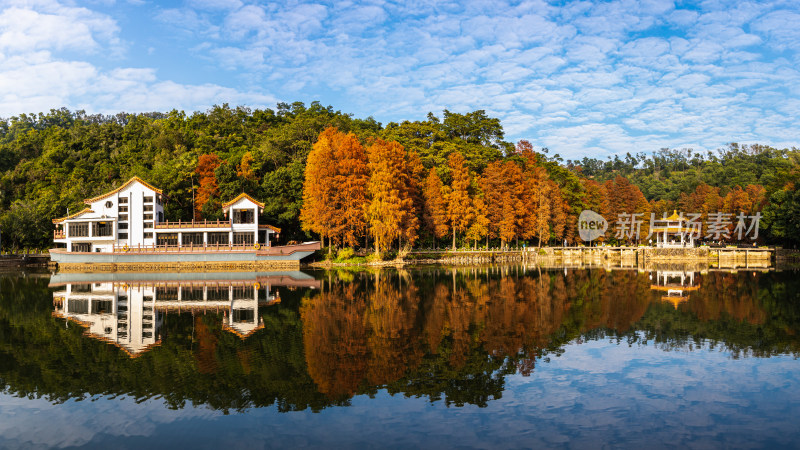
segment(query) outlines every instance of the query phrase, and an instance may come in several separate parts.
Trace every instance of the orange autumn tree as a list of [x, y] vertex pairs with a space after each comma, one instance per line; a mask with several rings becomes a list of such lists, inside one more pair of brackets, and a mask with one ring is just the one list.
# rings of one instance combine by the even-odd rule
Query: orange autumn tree
[[479, 182], [484, 194], [490, 235], [501, 240], [501, 247], [505, 248], [508, 242], [520, 236], [529, 205], [526, 202], [523, 170], [513, 161], [500, 162], [496, 161], [488, 165]]
[[256, 177], [254, 171], [252, 167], [253, 159], [251, 152], [246, 152], [243, 156], [237, 168], [237, 175], [242, 178], [249, 181], [254, 181]]
[[449, 229], [447, 215], [447, 204], [443, 194], [444, 186], [435, 169], [431, 168], [422, 187], [422, 194], [424, 202], [423, 215], [423, 219], [426, 226], [431, 232], [435, 239], [447, 236]]
[[[218, 182], [214, 171], [221, 165], [221, 159], [215, 154], [204, 154], [199, 157], [196, 169], [199, 179], [199, 185], [195, 204], [194, 219], [198, 221], [202, 219], [204, 207], [212, 201], [218, 202], [219, 193]], [[211, 209], [210, 207], [205, 210]]]
[[401, 197], [411, 200], [411, 208], [409, 213], [404, 215], [401, 224], [400, 242], [401, 246], [410, 249], [417, 240], [421, 223], [420, 218], [424, 209], [423, 182], [424, 167], [417, 151], [412, 148], [405, 148], [405, 170], [408, 177], [407, 181], [400, 185], [401, 189]]
[[487, 215], [487, 209], [482, 197], [476, 195], [473, 200], [470, 218], [471, 223], [465, 234], [465, 240], [473, 242], [473, 249], [477, 249], [477, 241], [479, 240], [488, 234], [489, 222]]
[[366, 205], [365, 214], [369, 231], [374, 239], [376, 253], [389, 249], [393, 241], [400, 240], [405, 236], [408, 244], [413, 243], [418, 225], [413, 196], [416, 182], [413, 178], [411, 163], [403, 146], [396, 142], [388, 142], [378, 139], [367, 149], [369, 160], [370, 178], [366, 189], [371, 201]]
[[567, 221], [569, 216], [570, 208], [569, 204], [564, 200], [559, 187], [558, 184], [551, 180], [548, 180], [550, 184], [550, 190], [551, 194], [550, 199], [551, 227], [551, 233], [553, 238], [556, 239], [556, 244], [559, 245], [565, 236], [565, 232], [567, 228]]
[[527, 211], [528, 206], [525, 202], [524, 174], [520, 166], [511, 161], [507, 161], [503, 164], [501, 177], [502, 183], [502, 209], [501, 220], [499, 228], [499, 233], [503, 247], [505, 246], [512, 240], [519, 237], [520, 233]]
[[[621, 214], [631, 214], [640, 213], [639, 220], [642, 220], [639, 237], [643, 240], [649, 233], [649, 220], [650, 206], [640, 189], [626, 178], [618, 175], [613, 181], [611, 180], [606, 181], [605, 185], [608, 195], [610, 210], [610, 215], [607, 219], [609, 223], [609, 230], [615, 229], [618, 220]], [[635, 233], [633, 237], [627, 236], [618, 240], [622, 241], [630, 241], [636, 238]]]
[[469, 227], [471, 220], [472, 200], [469, 194], [470, 176], [463, 157], [459, 152], [453, 152], [448, 159], [448, 165], [451, 171], [452, 180], [446, 196], [447, 202], [447, 216], [452, 232], [452, 247], [455, 251], [457, 234], [463, 232]]
[[359, 236], [363, 236], [366, 226], [364, 215], [364, 207], [366, 203], [366, 187], [369, 180], [366, 153], [354, 134], [340, 132], [334, 127], [329, 127], [321, 133], [309, 154], [306, 167], [303, 197], [304, 202], [300, 217], [303, 229], [328, 237], [330, 245], [357, 246]]
[[500, 225], [503, 219], [503, 174], [502, 163], [495, 161], [488, 165], [479, 179], [478, 184], [483, 194], [483, 199], [489, 224], [487, 232], [487, 237], [492, 239], [500, 237]]
[[553, 186], [557, 189], [557, 185], [549, 180], [546, 170], [537, 164], [535, 158], [527, 158], [521, 186], [522, 192], [521, 197], [525, 206], [520, 217], [520, 235], [525, 239], [538, 238], [538, 246], [550, 239], [551, 197]]
[[[602, 216], [607, 220], [611, 220], [611, 209], [608, 197], [608, 192], [605, 185], [591, 179], [582, 178], [581, 184], [585, 192], [584, 203], [584, 207]], [[612, 230], [610, 229], [602, 236], [597, 241], [605, 241]]]
[[[705, 236], [708, 230], [708, 226], [707, 222], [710, 214], [721, 212], [724, 200], [720, 194], [720, 188], [701, 183], [696, 187], [695, 192], [688, 194], [682, 192], [676, 206], [684, 213], [689, 214], [701, 214], [703, 229], [701, 229], [701, 236]], [[656, 214], [657, 218], [663, 216], [663, 211], [662, 214]], [[664, 211], [669, 215], [672, 211], [668, 210]], [[661, 209], [653, 207], [653, 211], [657, 213], [656, 209]]]
[[536, 237], [538, 237], [538, 246], [541, 247], [543, 242], [549, 241], [550, 233], [550, 222], [551, 208], [550, 195], [552, 195], [552, 186], [546, 178], [545, 169], [540, 167], [534, 169], [536, 173], [534, 179], [537, 181], [534, 196], [534, 203], [536, 207], [533, 211], [533, 230]]
[[[533, 150], [533, 146], [527, 141], [520, 141], [516, 148], [516, 153], [522, 157], [525, 164], [520, 187], [520, 195], [524, 208], [520, 211], [519, 224], [520, 230], [519, 234], [526, 239], [538, 238], [538, 247], [550, 239], [554, 205], [553, 197], [559, 189], [558, 185], [550, 179], [546, 169], [539, 164], [540, 157]], [[560, 207], [562, 203], [554, 202]], [[559, 195], [556, 200], [560, 199]]]
[[336, 166], [331, 162], [335, 159], [332, 143], [337, 131], [333, 128], [327, 128], [319, 137], [308, 156], [305, 171], [305, 179], [303, 191], [303, 204], [300, 214], [301, 223], [303, 230], [314, 232], [320, 235], [324, 245], [327, 237], [329, 247], [332, 247], [331, 237], [334, 226], [336, 210], [335, 206], [335, 188]]

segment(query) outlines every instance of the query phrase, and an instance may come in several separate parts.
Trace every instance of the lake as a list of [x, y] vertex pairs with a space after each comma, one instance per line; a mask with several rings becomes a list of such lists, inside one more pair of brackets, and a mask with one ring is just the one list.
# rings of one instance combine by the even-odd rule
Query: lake
[[114, 448], [413, 447], [516, 448], [691, 447], [800, 447], [800, 274], [796, 271], [692, 271], [676, 266], [661, 270], [547, 269], [509, 266], [233, 273], [88, 274], [17, 272], [0, 274], [0, 448]]

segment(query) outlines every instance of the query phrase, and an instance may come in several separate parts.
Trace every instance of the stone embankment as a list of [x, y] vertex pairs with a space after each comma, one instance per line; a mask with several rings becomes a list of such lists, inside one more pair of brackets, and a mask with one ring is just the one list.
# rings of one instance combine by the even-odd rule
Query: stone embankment
[[30, 254], [10, 254], [0, 255], [0, 268], [22, 267], [39, 266], [47, 266], [50, 260], [49, 254], [43, 254], [34, 253]]
[[464, 265], [510, 263], [527, 263], [546, 266], [614, 265], [620, 267], [643, 267], [650, 264], [660, 264], [669, 263], [686, 264], [701, 263], [707, 266], [732, 269], [741, 268], [766, 268], [774, 266], [776, 259], [776, 250], [772, 248], [736, 248], [732, 247], [716, 248], [705, 247], [685, 248], [625, 247], [546, 247], [504, 251], [415, 251], [408, 254], [405, 259], [406, 263], [415, 264], [431, 264]]

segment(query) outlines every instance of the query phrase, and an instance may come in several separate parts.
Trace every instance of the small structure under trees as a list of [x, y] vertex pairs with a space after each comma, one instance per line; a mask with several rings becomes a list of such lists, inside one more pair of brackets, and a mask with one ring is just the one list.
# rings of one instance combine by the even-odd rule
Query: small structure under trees
[[674, 211], [672, 215], [666, 218], [654, 220], [654, 223], [651, 232], [656, 238], [656, 246], [664, 248], [671, 247], [679, 248], [684, 247], [693, 247], [695, 235], [699, 230], [688, 225], [688, 219]]

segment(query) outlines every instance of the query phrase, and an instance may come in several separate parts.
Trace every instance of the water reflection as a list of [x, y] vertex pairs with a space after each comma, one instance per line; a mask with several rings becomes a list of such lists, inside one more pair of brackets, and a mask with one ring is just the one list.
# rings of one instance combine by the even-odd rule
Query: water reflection
[[680, 270], [659, 270], [655, 272], [655, 281], [651, 273], [650, 278], [653, 282], [651, 285], [651, 289], [663, 292], [662, 300], [671, 303], [676, 310], [679, 304], [688, 301], [689, 293], [700, 288], [695, 279], [695, 272]]
[[49, 279], [50, 293], [35, 279], [1, 278], [0, 321], [10, 324], [0, 336], [7, 360], [0, 372], [9, 392], [47, 397], [57, 402], [99, 394], [127, 394], [139, 398], [162, 397], [169, 407], [181, 408], [188, 402], [226, 411], [273, 405], [282, 411], [345, 405], [357, 394], [374, 394], [379, 389], [458, 406], [468, 404], [484, 406], [503, 396], [509, 375], [534, 378], [542, 365], [582, 342], [609, 338], [631, 345], [654, 345], [665, 350], [725, 351], [735, 358], [799, 354], [800, 282], [796, 274], [784, 272], [728, 272], [669, 266], [642, 272], [637, 270], [529, 269], [518, 267], [269, 273], [265, 274], [58, 274]]
[[265, 326], [258, 309], [280, 303], [280, 295], [271, 287], [280, 286], [318, 288], [321, 283], [306, 274], [298, 271], [280, 274], [260, 275], [244, 273], [190, 274], [105, 274], [102, 280], [98, 274], [61, 274], [53, 277], [50, 287], [63, 288], [53, 293], [54, 316], [68, 320], [85, 327], [88, 336], [114, 344], [132, 357], [136, 357], [161, 343], [161, 328], [165, 314], [171, 312], [214, 312], [223, 315], [222, 330], [232, 333], [244, 339]]

